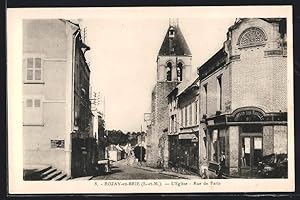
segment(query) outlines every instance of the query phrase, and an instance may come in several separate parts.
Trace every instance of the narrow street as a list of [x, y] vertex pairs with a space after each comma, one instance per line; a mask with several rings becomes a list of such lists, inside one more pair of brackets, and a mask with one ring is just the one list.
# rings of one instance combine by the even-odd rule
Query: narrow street
[[155, 172], [149, 171], [142, 169], [137, 168], [133, 166], [127, 165], [127, 164], [126, 160], [122, 160], [117, 162], [112, 165], [112, 172], [108, 174], [94, 177], [92, 180], [128, 180], [147, 179], [176, 179], [176, 177], [166, 175]]

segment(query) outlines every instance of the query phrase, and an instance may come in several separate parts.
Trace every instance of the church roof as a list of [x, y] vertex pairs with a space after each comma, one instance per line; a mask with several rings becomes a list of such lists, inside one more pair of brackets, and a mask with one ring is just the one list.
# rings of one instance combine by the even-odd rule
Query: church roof
[[[164, 39], [158, 54], [159, 56], [180, 55], [190, 56], [192, 55], [190, 50], [178, 25], [174, 26], [172, 26], [170, 25]], [[169, 32], [171, 28], [174, 30], [175, 34], [173, 38], [170, 38], [169, 36]], [[172, 52], [172, 48], [174, 48], [174, 52]]]

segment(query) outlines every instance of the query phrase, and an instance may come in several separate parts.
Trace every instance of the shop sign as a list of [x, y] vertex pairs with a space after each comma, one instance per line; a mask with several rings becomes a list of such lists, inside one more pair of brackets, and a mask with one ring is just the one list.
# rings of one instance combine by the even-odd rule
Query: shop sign
[[242, 121], [246, 120], [247, 121], [252, 121], [252, 119], [254, 116], [258, 118], [259, 120], [263, 120], [264, 114], [260, 112], [255, 110], [243, 110], [245, 111], [241, 111], [236, 114], [234, 118], [236, 122], [237, 121], [242, 120]]
[[64, 148], [64, 140], [51, 140], [51, 148]]
[[198, 140], [197, 136], [194, 134], [181, 134], [177, 137], [180, 139], [185, 139], [192, 140], [192, 142], [197, 142]]

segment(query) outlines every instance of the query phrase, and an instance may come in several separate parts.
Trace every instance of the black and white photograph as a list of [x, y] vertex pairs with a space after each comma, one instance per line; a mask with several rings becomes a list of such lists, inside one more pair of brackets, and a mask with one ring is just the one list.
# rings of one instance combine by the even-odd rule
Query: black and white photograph
[[44, 9], [40, 8], [18, 9], [8, 9], [8, 71], [9, 182], [12, 193], [127, 193], [156, 192], [235, 192], [270, 191], [275, 192], [294, 191], [293, 68], [291, 6], [221, 7], [86, 8]]

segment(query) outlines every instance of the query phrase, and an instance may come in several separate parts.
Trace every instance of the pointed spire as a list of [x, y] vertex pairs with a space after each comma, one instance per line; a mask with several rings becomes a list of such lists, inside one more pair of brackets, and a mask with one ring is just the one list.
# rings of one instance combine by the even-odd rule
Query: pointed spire
[[179, 20], [177, 19], [170, 18], [169, 21], [169, 27], [162, 44], [159, 53], [159, 55], [163, 56], [164, 55], [176, 55], [191, 56], [191, 53], [189, 48], [180, 29], [179, 24]]
[[178, 18], [169, 18], [169, 26], [171, 27], [175, 27], [179, 26], [179, 22]]

